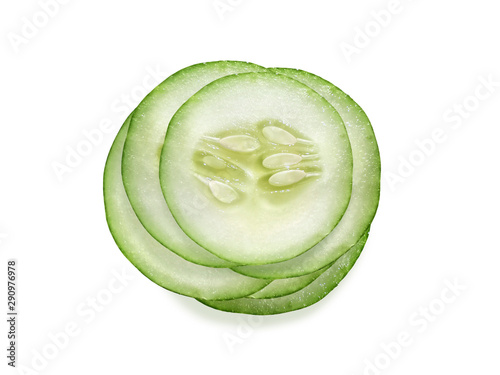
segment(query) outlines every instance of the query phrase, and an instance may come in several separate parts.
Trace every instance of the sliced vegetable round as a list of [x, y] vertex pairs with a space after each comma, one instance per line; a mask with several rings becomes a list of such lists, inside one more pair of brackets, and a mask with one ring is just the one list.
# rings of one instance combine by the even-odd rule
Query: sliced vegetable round
[[107, 223], [116, 243], [126, 257], [145, 275], [159, 285], [176, 293], [195, 298], [208, 306], [224, 311], [251, 314], [279, 314], [303, 308], [318, 302], [337, 285], [354, 265], [367, 240], [369, 228], [377, 209], [380, 189], [380, 157], [371, 125], [363, 110], [348, 96], [332, 84], [310, 73], [289, 69], [266, 69], [250, 63], [221, 61], [191, 66], [172, 75], [151, 92], [125, 122], [111, 147], [104, 173], [104, 197]]
[[[175, 219], [184, 232], [196, 242], [220, 258], [242, 264], [263, 264], [287, 260], [305, 252], [330, 233], [342, 217], [349, 202], [352, 185], [352, 153], [344, 124], [337, 112], [322, 96], [296, 80], [274, 73], [248, 73], [227, 76], [210, 83], [193, 96], [176, 112], [169, 125], [160, 161], [160, 181], [164, 196]], [[306, 157], [291, 166], [285, 160], [269, 162], [269, 158], [283, 153]], [[210, 167], [205, 161], [208, 156], [226, 164], [224, 169]], [[192, 206], [193, 198], [205, 204], [193, 214]]]

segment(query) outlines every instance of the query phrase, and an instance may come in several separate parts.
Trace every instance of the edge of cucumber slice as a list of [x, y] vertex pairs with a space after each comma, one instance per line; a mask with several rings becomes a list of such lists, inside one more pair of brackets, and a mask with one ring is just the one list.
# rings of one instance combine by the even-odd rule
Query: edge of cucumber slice
[[368, 237], [367, 232], [358, 242], [355, 246], [345, 253], [314, 281], [299, 291], [289, 295], [277, 298], [263, 299], [245, 298], [223, 301], [197, 300], [200, 302], [215, 309], [227, 312], [257, 315], [271, 315], [280, 314], [302, 309], [312, 305], [320, 301], [334, 289], [344, 278], [352, 268], [357, 260], [363, 249]]
[[329, 266], [310, 274], [309, 274], [292, 278], [282, 279], [278, 279], [274, 280], [268, 285], [259, 291], [249, 296], [246, 298], [265, 299], [274, 298], [286, 296], [296, 292], [302, 289], [311, 283], [315, 280], [324, 272], [330, 267]]

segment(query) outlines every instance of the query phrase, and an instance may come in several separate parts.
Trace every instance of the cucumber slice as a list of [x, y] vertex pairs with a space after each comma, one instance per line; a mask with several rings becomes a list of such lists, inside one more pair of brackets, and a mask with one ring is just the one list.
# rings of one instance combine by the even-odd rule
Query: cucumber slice
[[341, 281], [355, 263], [367, 240], [368, 230], [377, 209], [380, 189], [380, 160], [377, 144], [369, 120], [361, 109], [350, 97], [328, 82], [307, 72], [289, 69], [267, 69], [244, 62], [214, 62], [189, 67], [173, 75], [151, 92], [121, 128], [110, 151], [104, 172], [104, 196], [107, 221], [115, 242], [127, 258], [146, 276], [159, 285], [176, 293], [192, 297], [216, 309], [247, 314], [277, 314], [304, 308], [322, 299]]
[[321, 300], [338, 285], [354, 265], [360, 254], [367, 240], [368, 233], [366, 233], [357, 244], [343, 255], [315, 280], [298, 292], [285, 296], [281, 297], [266, 299], [245, 298], [223, 301], [216, 301], [198, 300], [202, 303], [212, 308], [228, 312], [249, 314], [256, 315], [266, 315], [279, 314], [301, 309], [309, 306]]
[[[160, 162], [160, 181], [165, 199], [176, 221], [188, 236], [218, 257], [237, 263], [257, 265], [287, 260], [305, 252], [330, 233], [342, 217], [350, 200], [352, 184], [352, 153], [344, 123], [334, 108], [322, 97], [307, 86], [294, 79], [275, 73], [248, 73], [227, 76], [210, 83], [189, 99], [176, 113], [169, 124]], [[193, 197], [205, 202], [203, 208], [193, 213], [192, 206]]]
[[[221, 259], [202, 248], [187, 237], [174, 220], [162, 195], [159, 178], [159, 159], [168, 125], [173, 115], [184, 102], [205, 85], [219, 78], [231, 74], [266, 70], [254, 64], [239, 62], [222, 61], [196, 65], [183, 69], [168, 78], [156, 88], [143, 100], [135, 111], [130, 126], [125, 144], [122, 165], [123, 179], [128, 198], [138, 218], [149, 233], [161, 243], [183, 258], [198, 264], [213, 267], [230, 267], [236, 264]], [[194, 196], [190, 201], [193, 211], [203, 202], [197, 201]]]
[[104, 198], [107, 222], [116, 243], [126, 257], [147, 277], [157, 284], [171, 291], [191, 297], [209, 299], [230, 299], [250, 295], [268, 285], [270, 281], [252, 278], [240, 275], [228, 269], [213, 268], [197, 265], [186, 260], [175, 254], [155, 240], [144, 228], [136, 216], [127, 198], [123, 185], [121, 172], [122, 152], [130, 120], [130, 116], [119, 132], [111, 148], [106, 164], [104, 175]]
[[380, 157], [376, 140], [369, 120], [361, 108], [346, 94], [326, 80], [307, 72], [291, 69], [271, 69], [274, 71], [286, 75], [307, 85], [324, 97], [338, 112], [344, 121], [351, 144], [353, 157], [353, 187], [350, 203], [341, 221], [326, 238], [304, 254], [284, 262], [260, 266], [243, 266], [234, 268], [234, 270], [245, 275], [264, 278], [288, 278], [311, 273], [324, 267], [337, 259], [355, 244], [371, 224], [377, 210], [380, 193]]

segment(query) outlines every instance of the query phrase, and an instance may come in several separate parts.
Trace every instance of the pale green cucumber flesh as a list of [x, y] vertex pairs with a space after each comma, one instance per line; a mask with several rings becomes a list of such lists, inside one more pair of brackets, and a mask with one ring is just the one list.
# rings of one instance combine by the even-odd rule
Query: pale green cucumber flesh
[[[274, 73], [247, 73], [223, 77], [210, 83], [186, 101], [176, 113], [169, 124], [160, 162], [160, 181], [165, 199], [176, 221], [186, 234], [203, 247], [221, 258], [237, 263], [257, 265], [278, 262], [293, 258], [305, 252], [330, 233], [343, 216], [349, 202], [352, 188], [352, 153], [344, 124], [337, 112], [326, 100], [307, 86], [286, 76]], [[193, 209], [193, 200], [204, 203], [197, 209]], [[302, 159], [297, 164], [295, 157]]]
[[127, 133], [129, 118], [119, 132], [110, 151], [104, 173], [104, 196], [106, 215], [109, 227], [115, 241], [122, 252], [143, 274], [157, 284], [171, 291], [191, 297], [207, 299], [230, 299], [250, 295], [268, 285], [270, 281], [251, 278], [236, 273], [229, 269], [206, 267], [192, 263], [175, 254], [155, 240], [144, 228], [136, 216], [129, 202], [123, 186], [121, 171], [121, 162], [123, 147]]
[[268, 315], [279, 314], [301, 309], [316, 303], [321, 300], [334, 289], [353, 267], [361, 252], [367, 240], [368, 232], [358, 242], [356, 245], [344, 254], [314, 281], [296, 293], [281, 297], [266, 299], [243, 298], [223, 301], [216, 301], [198, 300], [202, 303], [215, 309], [228, 312], [258, 315]]
[[[127, 195], [136, 214], [144, 227], [154, 238], [180, 256], [194, 263], [212, 267], [228, 267], [236, 264], [219, 258], [192, 241], [179, 227], [173, 218], [165, 201], [161, 191], [158, 172], [159, 168], [160, 154], [169, 122], [174, 114], [185, 101], [207, 84], [221, 77], [232, 74], [259, 71], [265, 71], [265, 69], [251, 63], [222, 61], [195, 65], [184, 69], [169, 77], [149, 94], [140, 104], [134, 112], [125, 144], [122, 165], [123, 179]], [[201, 203], [193, 197], [190, 208], [195, 212]]]
[[308, 251], [292, 259], [283, 262], [259, 266], [244, 266], [233, 268], [238, 272], [249, 276], [267, 278], [288, 278], [311, 273], [324, 267], [334, 261], [354, 245], [370, 225], [374, 217], [378, 206], [380, 191], [380, 157], [376, 140], [369, 120], [361, 108], [346, 94], [329, 82], [319, 77], [307, 72], [291, 69], [272, 69], [272, 70], [291, 77], [307, 85], [320, 94], [334, 106], [345, 123], [351, 144], [353, 159], [353, 185], [350, 203], [342, 219], [332, 232], [324, 239]]

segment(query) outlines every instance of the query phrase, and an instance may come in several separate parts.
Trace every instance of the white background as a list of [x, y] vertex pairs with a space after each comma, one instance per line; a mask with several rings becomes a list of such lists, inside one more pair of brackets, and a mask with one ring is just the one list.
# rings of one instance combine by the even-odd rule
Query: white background
[[[329, 374], [491, 374], [499, 372], [500, 331], [498, 213], [500, 209], [499, 192], [500, 87], [478, 89], [481, 99], [473, 99], [481, 80], [500, 81], [500, 8], [494, 0], [403, 0], [383, 27], [372, 13], [392, 9], [388, 1], [358, 1], [234, 0], [225, 13], [219, 15], [212, 0], [186, 1], [144, 0], [72, 1], [44, 17], [38, 1], [3, 1], [0, 7], [1, 43], [1, 131], [0, 142], [1, 183], [0, 206], [1, 311], [6, 309], [6, 263], [8, 258], [18, 258], [19, 333], [18, 364], [26, 367], [20, 374], [196, 374], [314, 373]], [[195, 63], [223, 59], [248, 60], [262, 65], [301, 68], [325, 77], [351, 95], [369, 114], [379, 142], [383, 163], [382, 200], [365, 252], [343, 283], [323, 301], [305, 310], [253, 321], [247, 317], [219, 312], [164, 290], [147, 280], [122, 256], [107, 230], [102, 201], [102, 173], [108, 150], [125, 115], [123, 95], [132, 95], [133, 106], [141, 99], [141, 83], [157, 68], [162, 79], [182, 68]], [[106, 119], [113, 129], [60, 181], [53, 169], [54, 162], [64, 163], [69, 150], [85, 140], [84, 131], [95, 129]], [[133, 277], [96, 315], [88, 315], [87, 299], [103, 294], [116, 273], [125, 272]], [[50, 334], [57, 335], [73, 322], [78, 332], [56, 353], [50, 350]], [[447, 138], [423, 157], [415, 143], [429, 138], [439, 127]], [[1, 324], [1, 373], [18, 373], [6, 367], [7, 324]], [[410, 157], [417, 166], [405, 171], [396, 186], [387, 182]], [[399, 351], [390, 344], [406, 331], [412, 343]], [[29, 21], [37, 17], [37, 35], [23, 34], [24, 16]], [[465, 287], [451, 303], [446, 284], [456, 282]], [[468, 110], [453, 121], [443, 118], [464, 102]], [[367, 27], [371, 35], [365, 47], [356, 35]], [[358, 49], [349, 59], [343, 51], [344, 42]], [[431, 305], [434, 314], [423, 319], [421, 308]], [[37, 354], [46, 351], [52, 358], [41, 364]], [[393, 359], [385, 354], [384, 343], [394, 349]], [[31, 371], [34, 359], [41, 371]]]

